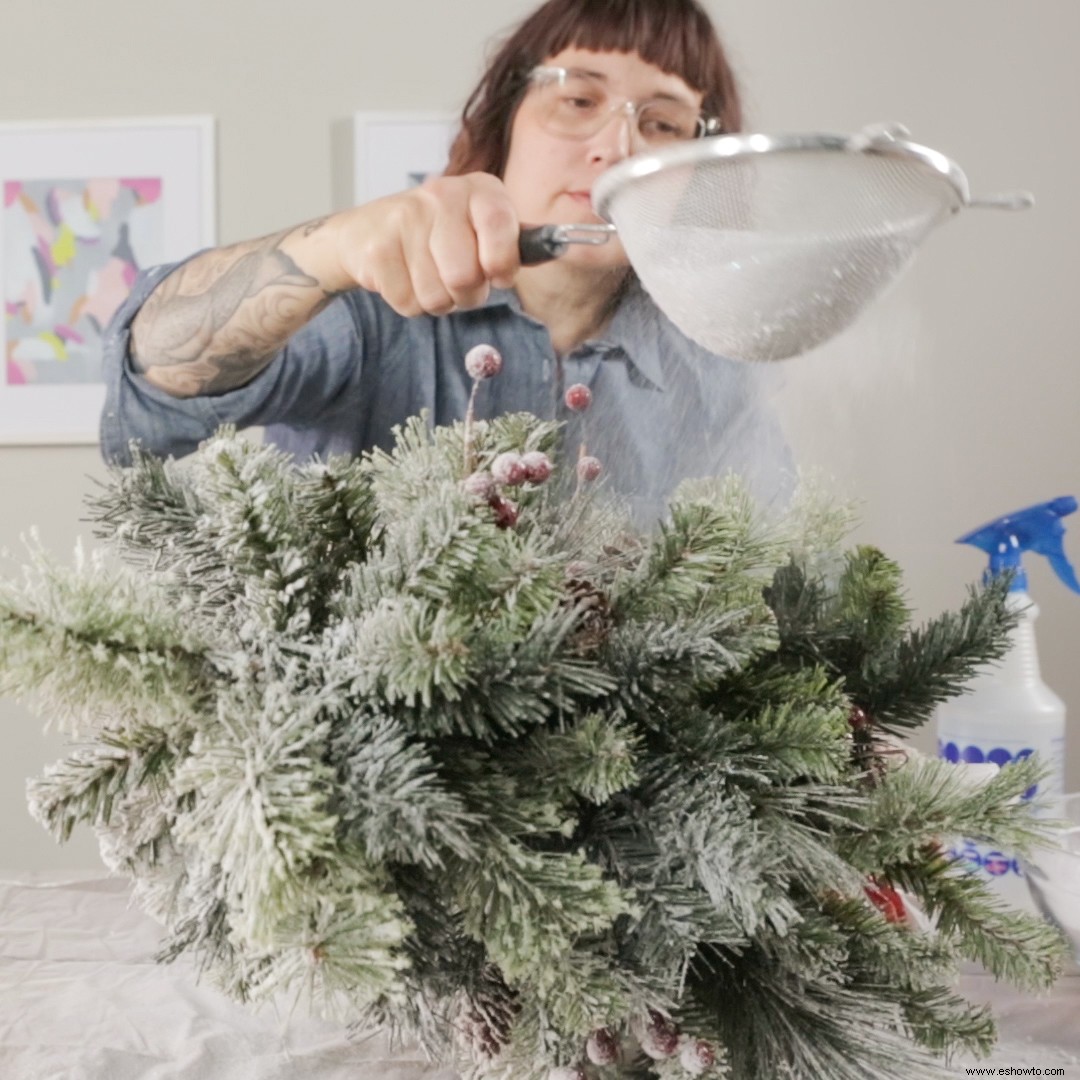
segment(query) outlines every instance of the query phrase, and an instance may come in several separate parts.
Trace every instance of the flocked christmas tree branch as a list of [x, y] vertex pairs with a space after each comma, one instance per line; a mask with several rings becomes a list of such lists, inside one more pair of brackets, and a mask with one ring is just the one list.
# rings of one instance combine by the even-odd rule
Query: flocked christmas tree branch
[[[355, 1027], [386, 1026], [471, 1076], [523, 1080], [788, 1076], [807, 1080], [939, 1076], [939, 1053], [989, 1048], [993, 1020], [949, 991], [958, 959], [971, 957], [1024, 986], [1047, 986], [1062, 955], [1057, 935], [1039, 922], [1003, 910], [943, 852], [945, 839], [963, 833], [1019, 848], [1035, 838], [1027, 807], [1016, 802], [1038, 766], [1017, 764], [977, 791], [946, 765], [908, 763], [887, 732], [911, 729], [1006, 644], [1013, 623], [1000, 588], [975, 590], [961, 612], [912, 629], [897, 565], [875, 549], [842, 547], [847, 513], [823, 499], [805, 498], [786, 515], [766, 517], [735, 478], [687, 483], [655, 533], [636, 531], [601, 489], [603, 465], [583, 447], [559, 451], [559, 426], [522, 414], [480, 423], [471, 410], [465, 423], [432, 431], [421, 418], [402, 427], [395, 451], [301, 466], [224, 431], [182, 463], [136, 455], [91, 504], [98, 533], [131, 570], [93, 562], [68, 573], [38, 555], [25, 583], [0, 586], [0, 690], [34, 696], [81, 741], [30, 788], [33, 812], [61, 840], [81, 821], [97, 829], [107, 864], [131, 877], [138, 901], [168, 925], [162, 958], [191, 957], [225, 992], [248, 1002], [288, 992]], [[477, 398], [502, 361], [485, 345], [467, 358]], [[915, 902], [937, 921], [932, 933], [909, 922]], [[568, 408], [588, 412], [588, 387], [567, 391]]]

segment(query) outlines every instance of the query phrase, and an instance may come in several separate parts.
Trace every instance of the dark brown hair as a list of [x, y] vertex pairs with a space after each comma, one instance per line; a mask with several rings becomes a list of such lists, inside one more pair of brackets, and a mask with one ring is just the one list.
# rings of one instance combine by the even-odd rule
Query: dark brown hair
[[666, 73], [680, 76], [691, 88], [704, 95], [703, 112], [720, 120], [723, 133], [739, 131], [742, 123], [741, 106], [735, 78], [710, 17], [696, 0], [548, 0], [517, 27], [496, 51], [462, 113], [462, 127], [451, 148], [447, 176], [482, 170], [501, 176], [507, 159], [511, 123], [526, 88], [528, 75], [534, 67], [568, 47], [617, 52], [633, 52]]

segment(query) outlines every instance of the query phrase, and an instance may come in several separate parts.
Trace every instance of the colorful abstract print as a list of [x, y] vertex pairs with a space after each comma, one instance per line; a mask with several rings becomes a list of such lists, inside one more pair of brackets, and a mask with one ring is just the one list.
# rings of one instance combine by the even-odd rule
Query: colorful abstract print
[[162, 261], [162, 187], [160, 179], [34, 180], [5, 182], [2, 233], [6, 343], [5, 379], [7, 387], [100, 382], [102, 334], [114, 312], [129, 292], [139, 268]]

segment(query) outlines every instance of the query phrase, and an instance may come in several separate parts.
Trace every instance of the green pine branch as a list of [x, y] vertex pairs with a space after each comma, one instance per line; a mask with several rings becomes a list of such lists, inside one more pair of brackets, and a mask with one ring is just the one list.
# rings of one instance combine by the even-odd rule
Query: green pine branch
[[[204, 707], [216, 682], [208, 639], [191, 619], [186, 605], [171, 607], [154, 591], [133, 576], [116, 569], [106, 569], [103, 561], [95, 558], [71, 571], [59, 568], [41, 549], [31, 549], [32, 562], [24, 588], [0, 580], [0, 694], [35, 698], [58, 719], [91, 730], [129, 725], [143, 719], [167, 725], [181, 723]], [[101, 714], [117, 716], [115, 724], [101, 723]]]
[[638, 778], [635, 761], [642, 748], [642, 740], [633, 727], [624, 720], [593, 711], [559, 729], [543, 728], [534, 733], [521, 750], [520, 755], [508, 763], [517, 775], [540, 788], [569, 798], [575, 796], [595, 804], [604, 804], [614, 795], [633, 786]]
[[927, 851], [922, 862], [899, 864], [883, 868], [888, 881], [915, 894], [929, 916], [935, 919], [937, 932], [952, 940], [959, 954], [966, 959], [976, 961], [997, 977], [1027, 990], [1045, 990], [1060, 974], [1066, 949], [1060, 933], [1040, 918], [1010, 908], [994, 896], [989, 887], [976, 877], [965, 872], [939, 850]]
[[760, 593], [764, 578], [782, 554], [783, 536], [766, 528], [749, 493], [735, 477], [728, 478], [714, 499], [675, 499], [670, 509], [670, 518], [661, 524], [644, 557], [632, 572], [620, 576], [612, 585], [613, 608], [618, 618], [691, 612], [704, 603], [725, 604], [761, 603]]
[[133, 730], [103, 733], [100, 742], [84, 745], [62, 760], [46, 768], [42, 777], [28, 782], [28, 796], [31, 813], [59, 842], [67, 842], [76, 824], [83, 823], [98, 827], [112, 823], [114, 806], [128, 793], [148, 785], [160, 792], [166, 791], [176, 762], [177, 750], [163, 731], [150, 727], [138, 727]]
[[1019, 616], [1005, 605], [1010, 581], [999, 577], [983, 587], [969, 589], [968, 598], [957, 613], [945, 613], [901, 639], [890, 654], [869, 664], [864, 673], [848, 673], [848, 691], [882, 729], [899, 732], [919, 727], [929, 719], [935, 706], [961, 693], [979, 671], [1005, 655]]
[[1028, 806], [1020, 801], [1025, 792], [1043, 778], [1045, 766], [1034, 758], [1010, 763], [988, 782], [975, 788], [950, 763], [930, 758], [916, 759], [887, 773], [869, 794], [865, 806], [855, 818], [860, 831], [846, 842], [842, 850], [850, 863], [872, 873], [886, 865], [919, 860], [927, 845], [939, 843], [943, 837], [967, 837], [1025, 854], [1040, 842], [1042, 833]]
[[988, 1006], [976, 1006], [941, 987], [934, 987], [915, 992], [904, 1003], [905, 1021], [916, 1041], [936, 1052], [949, 1055], [961, 1052], [984, 1057], [992, 1050], [997, 1037], [997, 1029]]
[[490, 955], [511, 983], [524, 980], [539, 988], [552, 988], [568, 975], [565, 968], [577, 937], [606, 933], [620, 916], [634, 912], [633, 898], [604, 876], [578, 852], [538, 852], [508, 838], [493, 837], [485, 846], [485, 859], [480, 863], [460, 865], [454, 875], [454, 896], [463, 913], [466, 932], [485, 942]]
[[906, 1030], [903, 1007], [890, 989], [846, 981], [807, 980], [776, 969], [768, 955], [753, 947], [725, 965], [715, 964], [694, 971], [689, 987], [700, 1008], [709, 1014], [721, 1034], [736, 1077], [785, 1075], [802, 1080], [863, 1080], [867, 1075], [898, 1080], [941, 1080], [947, 1074], [931, 1055], [913, 1045]]
[[[907, 730], [1004, 648], [1012, 623], [1000, 584], [973, 592], [963, 609], [912, 631], [897, 565], [873, 548], [841, 549], [846, 513], [815, 497], [767, 521], [736, 479], [687, 483], [653, 536], [633, 531], [617, 501], [598, 498], [558, 461], [552, 481], [502, 488], [518, 509], [514, 525], [462, 488], [466, 469], [488, 469], [499, 453], [556, 449], [558, 426], [520, 415], [435, 430], [421, 417], [401, 427], [395, 450], [300, 467], [225, 430], [186, 461], [162, 463], [138, 454], [132, 471], [117, 471], [90, 511], [100, 532], [138, 573], [107, 572], [103, 561], [71, 576], [48, 567], [29, 583], [0, 585], [0, 687], [37, 692], [47, 709], [87, 722], [86, 743], [32, 788], [38, 816], [61, 837], [81, 820], [96, 827], [107, 863], [132, 875], [138, 900], [169, 926], [164, 956], [191, 955], [226, 993], [247, 1002], [285, 991], [324, 1011], [416, 1039], [468, 1077], [543, 1080], [550, 1066], [579, 1063], [588, 1033], [603, 1025], [624, 1038], [654, 1008], [714, 1045], [730, 1080], [780, 1075], [807, 1080], [938, 1076], [931, 1051], [983, 1050], [993, 1034], [985, 1015], [948, 992], [958, 958], [971, 957], [1026, 986], [1045, 986], [1061, 954], [1054, 931], [992, 904], [986, 891], [940, 853], [948, 835], [990, 837], [1016, 850], [1034, 838], [1027, 808], [1015, 802], [1037, 774], [1034, 762], [1015, 766], [974, 792], [944, 763], [887, 766], [875, 729]], [[935, 935], [890, 923], [865, 891], [875, 880], [907, 889], [938, 923]], [[682, 1065], [636, 1059], [603, 1080], [675, 1080]]]
[[390, 718], [359, 715], [332, 741], [330, 752], [336, 771], [336, 784], [327, 809], [337, 821], [338, 834], [361, 847], [372, 862], [414, 863], [431, 869], [445, 866], [449, 854], [468, 861], [481, 858], [474, 834], [482, 819], [469, 811], [464, 801], [443, 778], [429, 746], [411, 739], [398, 723]]

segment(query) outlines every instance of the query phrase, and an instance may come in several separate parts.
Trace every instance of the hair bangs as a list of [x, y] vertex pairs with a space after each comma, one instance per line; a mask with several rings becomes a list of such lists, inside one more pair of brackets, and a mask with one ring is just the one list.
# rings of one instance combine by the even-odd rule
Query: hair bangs
[[572, 46], [597, 51], [635, 52], [644, 60], [665, 72], [680, 77], [695, 90], [706, 94], [716, 85], [718, 73], [712, 49], [714, 30], [707, 16], [696, 4], [672, 0], [660, 4], [652, 0], [571, 0], [562, 4], [561, 12], [552, 11], [545, 40], [535, 42], [548, 57]]
[[511, 122], [528, 84], [528, 73], [536, 66], [571, 46], [599, 52], [634, 53], [665, 73], [679, 77], [702, 96], [702, 111], [719, 121], [722, 133], [742, 130], [742, 107], [737, 82], [713, 23], [698, 0], [548, 0], [522, 22], [497, 49], [463, 110], [461, 130], [452, 147], [447, 173], [453, 175], [480, 170], [501, 176], [508, 154]]

